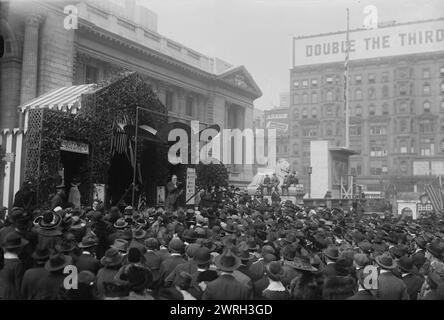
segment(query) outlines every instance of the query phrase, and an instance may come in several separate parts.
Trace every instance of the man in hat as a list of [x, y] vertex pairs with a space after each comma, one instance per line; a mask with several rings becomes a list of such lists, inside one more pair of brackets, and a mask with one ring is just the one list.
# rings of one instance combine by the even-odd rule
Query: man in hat
[[121, 266], [122, 266], [123, 256], [117, 249], [113, 248], [109, 248], [105, 253], [105, 254], [100, 261], [103, 266], [97, 273], [97, 288], [99, 297], [103, 297], [105, 293], [104, 288], [104, 283], [113, 281], [115, 276], [118, 272]]
[[33, 186], [32, 182], [28, 181], [24, 181], [21, 188], [18, 190], [14, 197], [14, 200], [13, 207], [20, 207], [24, 209], [29, 212], [32, 212], [37, 206], [36, 195]]
[[197, 252], [201, 245], [193, 243], [187, 246], [186, 251], [187, 261], [184, 262], [176, 266], [175, 268], [168, 276], [165, 280], [164, 285], [168, 287], [169, 286], [173, 284], [181, 272], [185, 272], [189, 274], [193, 274], [198, 271], [197, 270], [198, 268], [195, 259], [194, 259]]
[[378, 279], [378, 284], [377, 297], [382, 300], [408, 300], [409, 298], [406, 285], [402, 280], [394, 275], [393, 271], [397, 266], [395, 261], [387, 252], [382, 255], [376, 257], [375, 261], [380, 268], [380, 273]]
[[415, 268], [412, 257], [404, 256], [398, 260], [399, 267], [402, 274], [402, 278], [407, 288], [408, 295], [410, 300], [416, 300], [419, 293], [425, 280], [423, 276], [414, 271]]
[[4, 256], [3, 267], [0, 271], [0, 297], [5, 300], [19, 300], [21, 297], [21, 284], [23, 275], [25, 270], [21, 260], [19, 258], [20, 251], [28, 244], [28, 241], [22, 237], [16, 232], [11, 232], [6, 236], [2, 245], [4, 252]]
[[332, 246], [327, 247], [323, 252], [323, 254], [325, 262], [325, 266], [320, 270], [323, 276], [326, 277], [332, 277], [336, 276], [336, 271], [335, 264], [339, 257], [339, 252], [336, 246], [330, 245]]
[[181, 183], [177, 181], [177, 176], [172, 174], [171, 181], [168, 182], [166, 187], [167, 191], [167, 195], [165, 205], [166, 210], [170, 210], [173, 211], [177, 209], [177, 202], [179, 197], [183, 191], [184, 190], [180, 188], [182, 184]]
[[376, 298], [376, 294], [371, 289], [367, 288], [365, 284], [366, 278], [370, 276], [370, 273], [366, 273], [365, 274], [364, 269], [359, 269], [356, 274], [358, 287], [358, 291], [352, 296], [346, 299], [349, 300], [377, 300]]
[[45, 264], [45, 268], [48, 272], [46, 276], [42, 276], [36, 285], [39, 289], [37, 297], [34, 298], [37, 300], [56, 300], [60, 298], [60, 294], [63, 287], [64, 281], [67, 275], [63, 273], [66, 266], [72, 265], [72, 257], [64, 255], [60, 253], [55, 253], [57, 254], [52, 255], [49, 259]]
[[266, 265], [266, 274], [269, 281], [269, 285], [263, 290], [262, 295], [265, 299], [270, 300], [289, 300], [290, 296], [288, 291], [282, 283], [281, 278], [283, 274], [283, 271], [281, 263], [277, 261], [272, 261]]
[[202, 300], [247, 300], [251, 299], [251, 293], [245, 285], [236, 280], [232, 272], [239, 267], [241, 263], [240, 259], [229, 249], [227, 249], [220, 255], [216, 257], [215, 264], [220, 272], [220, 276], [216, 280], [209, 282], [202, 296]]
[[37, 285], [41, 278], [47, 277], [49, 272], [45, 268], [45, 264], [49, 257], [50, 253], [47, 247], [39, 245], [35, 250], [31, 257], [35, 260], [35, 265], [33, 268], [26, 270], [23, 276], [21, 290], [22, 297], [27, 300], [35, 300], [38, 296], [40, 289]]
[[184, 243], [180, 238], [176, 237], [170, 240], [168, 247], [170, 252], [170, 257], [166, 258], [161, 264], [160, 269], [160, 277], [162, 284], [166, 280], [169, 274], [173, 272], [177, 265], [184, 263], [185, 261], [182, 256], [184, 249]]
[[79, 272], [86, 270], [91, 271], [95, 276], [100, 268], [100, 264], [95, 255], [95, 250], [98, 243], [98, 238], [92, 235], [88, 235], [83, 238], [81, 243], [79, 244], [79, 248], [81, 248], [82, 252], [77, 261], [76, 266]]
[[61, 184], [61, 185], [56, 186], [56, 193], [52, 198], [50, 202], [51, 203], [50, 208], [52, 210], [57, 207], [59, 206], [63, 208], [65, 206], [66, 198], [65, 189], [65, 185]]
[[153, 278], [152, 288], [157, 288], [160, 284], [160, 267], [162, 260], [158, 252], [160, 245], [158, 240], [154, 237], [150, 237], [144, 241], [145, 245], [147, 249], [145, 255], [144, 254], [145, 260], [145, 265], [151, 270]]

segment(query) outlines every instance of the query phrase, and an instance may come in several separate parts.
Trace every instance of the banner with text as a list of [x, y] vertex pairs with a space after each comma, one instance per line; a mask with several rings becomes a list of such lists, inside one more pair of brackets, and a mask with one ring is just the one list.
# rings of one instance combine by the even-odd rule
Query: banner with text
[[194, 168], [187, 168], [186, 190], [186, 200], [189, 200], [187, 204], [195, 204], [195, 197], [193, 197], [196, 191], [195, 192], [196, 182], [195, 184], [196, 178], [196, 173]]

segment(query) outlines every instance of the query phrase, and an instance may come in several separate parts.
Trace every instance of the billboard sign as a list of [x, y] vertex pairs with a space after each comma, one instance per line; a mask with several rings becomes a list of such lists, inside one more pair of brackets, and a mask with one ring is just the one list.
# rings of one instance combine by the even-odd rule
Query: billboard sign
[[[350, 48], [349, 60], [354, 60], [422, 53], [426, 52], [430, 53], [444, 50], [444, 19], [437, 20], [400, 24], [368, 30], [350, 30], [349, 34]], [[293, 37], [293, 66], [300, 66], [344, 61], [346, 49], [346, 31], [324, 35], [300, 37]]]

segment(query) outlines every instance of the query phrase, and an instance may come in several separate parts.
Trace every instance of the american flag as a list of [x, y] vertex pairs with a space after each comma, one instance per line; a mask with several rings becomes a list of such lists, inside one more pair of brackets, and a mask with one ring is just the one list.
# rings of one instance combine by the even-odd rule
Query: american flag
[[439, 176], [434, 180], [433, 180], [431, 184], [426, 185], [425, 190], [426, 193], [430, 200], [435, 211], [438, 213], [444, 214], [444, 195], [443, 190], [444, 192], [443, 181], [443, 176]]
[[131, 123], [127, 115], [122, 115], [117, 117], [114, 123], [113, 129], [113, 133], [111, 151], [112, 157], [115, 153], [120, 154], [126, 154], [128, 157], [128, 146], [129, 148], [128, 142], [129, 138], [125, 132], [124, 127]]

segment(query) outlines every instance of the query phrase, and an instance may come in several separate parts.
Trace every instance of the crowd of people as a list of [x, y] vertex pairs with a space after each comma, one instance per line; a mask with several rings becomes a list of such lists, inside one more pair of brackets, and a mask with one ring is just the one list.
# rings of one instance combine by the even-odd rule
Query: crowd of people
[[248, 300], [255, 299], [284, 300], [337, 300], [341, 299], [362, 300], [444, 300], [444, 218], [432, 214], [413, 220], [388, 215], [384, 217], [338, 208], [308, 208], [288, 200], [271, 204], [261, 195], [251, 196], [238, 189], [230, 188], [213, 197], [204, 197], [198, 208], [179, 208], [172, 210], [160, 206], [137, 210], [129, 206], [106, 208], [96, 200], [91, 207], [78, 208], [75, 204], [54, 201], [52, 206], [29, 210], [22, 207], [14, 207], [6, 216], [2, 213], [0, 235], [0, 299], [61, 299], [195, 300]]

